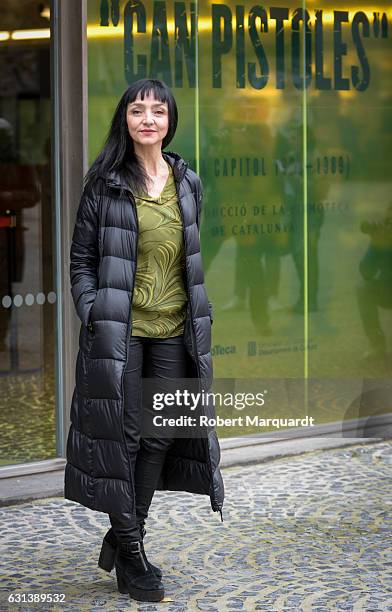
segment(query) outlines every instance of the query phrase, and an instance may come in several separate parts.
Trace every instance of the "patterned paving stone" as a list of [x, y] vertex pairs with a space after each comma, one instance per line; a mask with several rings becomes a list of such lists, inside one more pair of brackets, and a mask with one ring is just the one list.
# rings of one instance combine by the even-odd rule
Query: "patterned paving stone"
[[57, 456], [56, 452], [55, 375], [51, 368], [46, 368], [44, 372], [15, 374], [0, 377], [0, 430], [2, 434], [0, 465], [10, 465], [22, 462], [50, 459]]
[[[392, 552], [391, 511], [392, 441], [313, 453], [253, 466], [223, 470], [226, 488], [224, 523], [210, 510], [207, 498], [185, 493], [156, 491], [151, 509], [145, 545], [149, 559], [163, 568], [166, 599], [159, 604], [137, 603], [118, 593], [114, 573], [108, 574], [96, 567], [102, 538], [109, 524], [108, 517], [61, 498], [52, 498], [0, 509], [0, 524], [2, 536], [0, 610], [110, 611], [128, 610], [181, 612], [194, 611], [260, 610], [273, 611], [300, 610], [322, 612], [331, 610], [360, 611], [392, 610]], [[7, 598], [10, 593], [64, 593], [65, 601], [57, 604], [39, 603], [8, 604]]]

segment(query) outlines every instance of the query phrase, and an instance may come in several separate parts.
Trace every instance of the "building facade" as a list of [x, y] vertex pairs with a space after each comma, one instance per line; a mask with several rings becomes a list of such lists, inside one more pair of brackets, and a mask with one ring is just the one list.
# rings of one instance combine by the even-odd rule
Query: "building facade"
[[104, 142], [113, 111], [126, 86], [144, 76], [162, 79], [171, 87], [179, 107], [179, 126], [169, 149], [179, 152], [201, 177], [204, 185], [202, 246], [207, 288], [214, 307], [213, 350], [215, 377], [274, 391], [270, 417], [283, 404], [296, 416], [312, 415], [319, 424], [390, 412], [392, 320], [392, 257], [391, 134], [392, 128], [391, 11], [389, 3], [284, 2], [284, 6], [222, 3], [106, 0], [7, 1], [3, 1], [0, 19], [0, 58], [2, 81], [0, 96], [0, 240], [1, 275], [0, 322], [0, 392], [1, 413], [0, 477], [55, 469], [63, 465], [80, 325], [72, 303], [69, 278], [69, 250], [84, 174]]

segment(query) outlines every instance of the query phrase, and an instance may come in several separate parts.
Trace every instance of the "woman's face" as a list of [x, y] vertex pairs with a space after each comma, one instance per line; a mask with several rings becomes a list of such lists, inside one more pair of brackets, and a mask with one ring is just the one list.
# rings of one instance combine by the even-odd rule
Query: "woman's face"
[[147, 97], [146, 94], [142, 101], [139, 93], [135, 100], [127, 105], [127, 122], [129, 133], [134, 142], [144, 145], [160, 144], [168, 132], [169, 122], [168, 106], [166, 102], [161, 102], [155, 99], [152, 90]]

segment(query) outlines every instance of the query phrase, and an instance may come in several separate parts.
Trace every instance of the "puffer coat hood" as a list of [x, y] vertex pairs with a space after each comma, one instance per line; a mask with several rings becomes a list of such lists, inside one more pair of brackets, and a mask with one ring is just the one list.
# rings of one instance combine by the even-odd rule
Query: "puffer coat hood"
[[[123, 378], [132, 326], [132, 301], [137, 259], [138, 225], [135, 202], [132, 193], [116, 171], [97, 181], [94, 190], [85, 187], [79, 206], [72, 240], [70, 270], [71, 290], [76, 310], [81, 322], [76, 369], [76, 382], [73, 394], [70, 414], [71, 424], [67, 441], [64, 496], [94, 510], [116, 514], [130, 511], [135, 501], [128, 452], [124, 433]], [[183, 342], [189, 355], [188, 378], [198, 379], [200, 390], [209, 391], [212, 383], [211, 333], [212, 311], [205, 288], [199, 237], [200, 214], [203, 194], [201, 179], [176, 152], [161, 152], [172, 168], [183, 225], [185, 256], [185, 275], [188, 301]], [[223, 521], [224, 485], [219, 467], [220, 449], [215, 429], [209, 426], [205, 437], [177, 438], [167, 454], [157, 489], [178, 490], [209, 495], [212, 511], [219, 511]], [[201, 410], [209, 416], [216, 416], [213, 407], [205, 406]]]

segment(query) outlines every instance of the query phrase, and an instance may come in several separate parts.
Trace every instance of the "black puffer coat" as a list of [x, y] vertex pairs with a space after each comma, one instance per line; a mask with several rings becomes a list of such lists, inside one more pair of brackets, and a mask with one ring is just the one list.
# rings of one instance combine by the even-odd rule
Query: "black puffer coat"
[[[94, 192], [85, 188], [79, 207], [72, 241], [70, 273], [73, 300], [81, 323], [76, 369], [76, 382], [71, 405], [71, 424], [68, 436], [64, 496], [94, 510], [116, 514], [130, 511], [134, 504], [134, 491], [124, 430], [123, 389], [122, 383], [132, 325], [131, 307], [137, 256], [138, 224], [133, 195], [117, 173], [113, 172], [99, 182]], [[211, 334], [212, 310], [206, 293], [198, 232], [202, 199], [202, 183], [198, 176], [177, 153], [161, 151], [163, 156], [172, 166], [183, 223], [188, 301], [184, 340], [189, 358], [188, 377], [199, 379], [201, 389], [210, 390], [212, 381]], [[222, 514], [224, 487], [219, 467], [220, 449], [215, 429], [210, 426], [207, 437], [177, 438], [167, 455], [157, 488], [163, 490], [179, 490], [209, 495], [212, 509]], [[210, 416], [215, 416], [209, 407], [202, 409]]]

